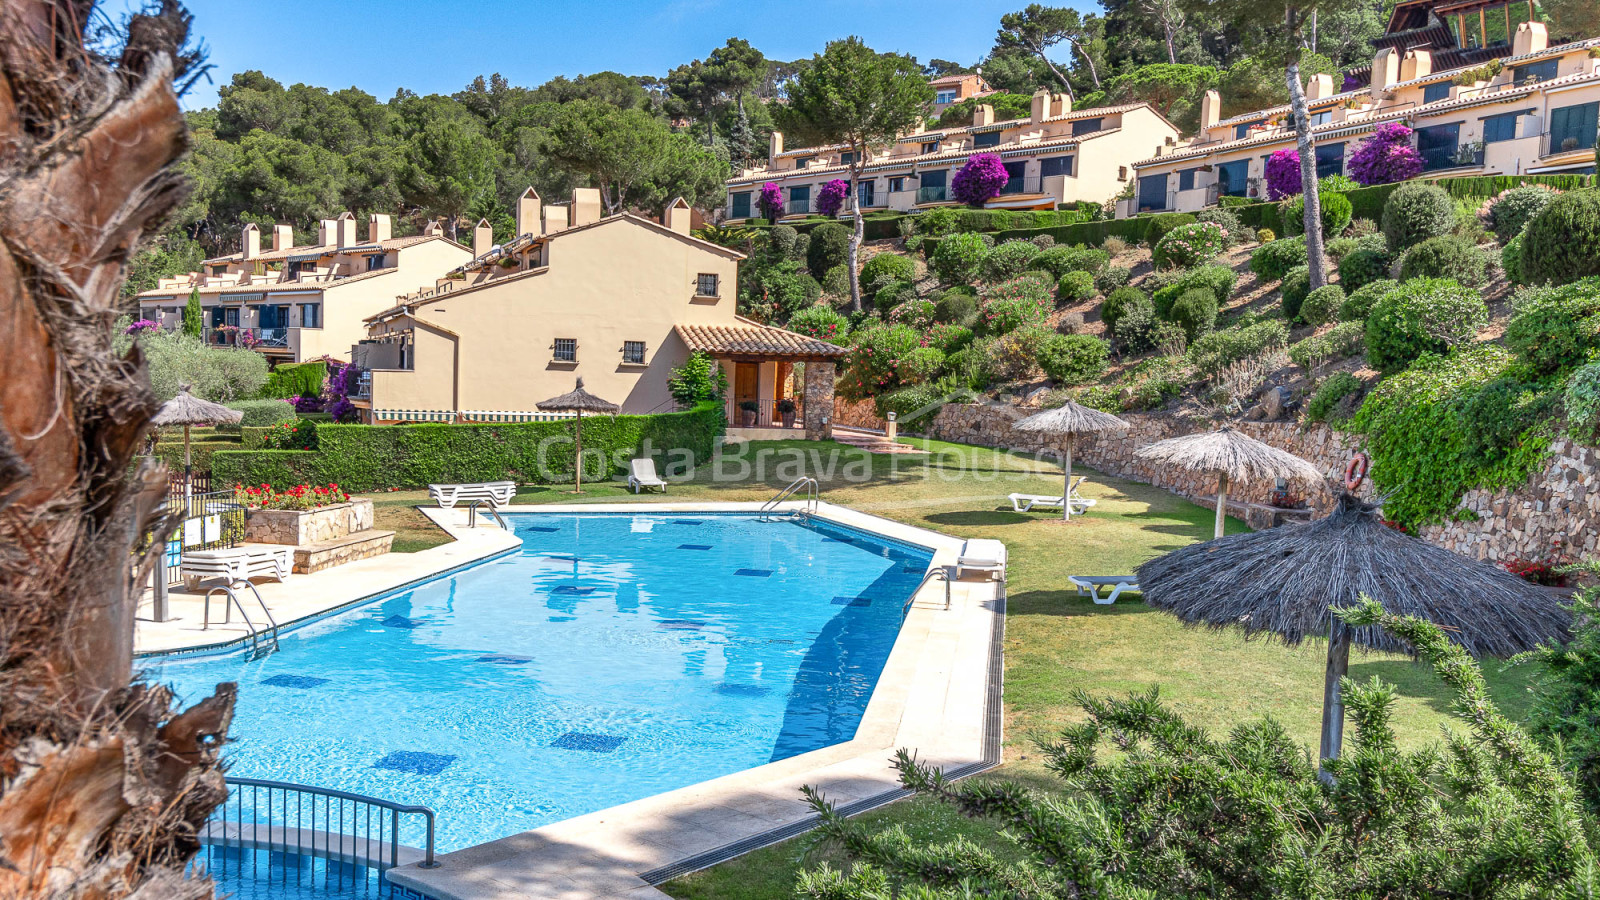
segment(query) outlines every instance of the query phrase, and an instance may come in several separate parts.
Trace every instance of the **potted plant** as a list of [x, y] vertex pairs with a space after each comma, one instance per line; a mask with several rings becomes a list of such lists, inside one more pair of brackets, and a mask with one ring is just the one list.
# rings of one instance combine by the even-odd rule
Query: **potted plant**
[[758, 403], [754, 400], [746, 400], [739, 403], [743, 427], [754, 427], [757, 421]]
[[777, 408], [780, 414], [783, 427], [788, 428], [794, 427], [795, 417], [797, 407], [793, 400], [788, 398], [785, 398], [778, 401]]

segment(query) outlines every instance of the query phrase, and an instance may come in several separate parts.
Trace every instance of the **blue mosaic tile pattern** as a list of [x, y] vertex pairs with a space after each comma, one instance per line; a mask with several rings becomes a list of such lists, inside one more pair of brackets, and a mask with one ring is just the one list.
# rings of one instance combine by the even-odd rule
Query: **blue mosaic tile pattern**
[[769, 577], [773, 574], [772, 570], [760, 569], [754, 569], [742, 568], [734, 572], [735, 576], [762, 577]]
[[682, 544], [676, 549], [685, 550], [707, 551], [712, 549], [712, 545], [696, 544]]
[[318, 677], [289, 674], [277, 674], [259, 682], [264, 685], [302, 689], [310, 689], [328, 683], [330, 679]]
[[770, 688], [758, 685], [731, 683], [723, 682], [714, 689], [717, 693], [726, 695], [752, 697], [764, 696], [770, 693]]
[[375, 768], [380, 768], [420, 775], [437, 775], [441, 773], [455, 761], [457, 757], [453, 755], [438, 754], [421, 751], [394, 751], [373, 764]]
[[870, 598], [862, 597], [851, 597], [837, 596], [832, 599], [831, 604], [840, 606], [861, 607], [869, 606], [872, 602]]
[[553, 748], [601, 753], [611, 753], [623, 744], [626, 738], [612, 735], [578, 732], [569, 732], [562, 735], [549, 745]]
[[424, 619], [414, 619], [398, 615], [392, 615], [382, 620], [381, 624], [387, 627], [395, 628], [414, 629], [426, 624]]
[[533, 661], [531, 657], [495, 654], [478, 657], [476, 662], [508, 666], [521, 665], [526, 664]]

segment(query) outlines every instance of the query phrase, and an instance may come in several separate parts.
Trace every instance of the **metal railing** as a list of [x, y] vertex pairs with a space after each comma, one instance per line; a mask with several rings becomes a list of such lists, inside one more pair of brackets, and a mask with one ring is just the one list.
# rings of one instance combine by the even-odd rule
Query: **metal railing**
[[902, 620], [906, 617], [914, 604], [918, 593], [931, 581], [935, 579], [942, 579], [945, 583], [945, 610], [950, 610], [952, 603], [952, 596], [951, 583], [954, 578], [954, 566], [941, 566], [941, 567], [927, 571], [917, 587], [912, 591], [903, 605], [902, 612]]
[[[737, 427], [803, 428], [803, 407], [801, 397], [785, 398], [740, 398], [735, 402], [730, 402], [728, 423]], [[755, 404], [755, 409], [748, 409], [744, 404]], [[786, 405], [790, 406], [788, 413], [782, 408]]]
[[224, 605], [225, 614], [223, 624], [231, 623], [231, 610], [237, 608], [248, 627], [252, 645], [252, 654], [260, 655], [260, 637], [264, 630], [258, 628], [250, 617], [234, 589], [242, 585], [249, 588], [256, 598], [269, 627], [265, 631], [271, 639], [273, 652], [279, 649], [278, 637], [279, 627], [259, 592], [251, 582], [245, 579], [240, 579], [226, 585], [220, 585], [212, 588], [207, 592], [204, 605], [202, 630], [208, 630], [211, 598], [220, 590], [229, 600]]
[[364, 370], [359, 373], [356, 387], [351, 392], [349, 396], [362, 399], [370, 399], [372, 394], [372, 374], [370, 370]]
[[819, 485], [816, 479], [808, 476], [802, 476], [794, 481], [764, 504], [758, 511], [763, 520], [769, 519], [781, 503], [800, 492], [805, 491], [804, 506], [794, 513], [801, 516], [816, 514], [819, 500]]
[[1423, 171], [1436, 171], [1446, 169], [1476, 166], [1482, 166], [1485, 156], [1485, 146], [1481, 141], [1449, 147], [1433, 148], [1422, 152], [1424, 166]]
[[476, 515], [479, 507], [486, 506], [490, 514], [502, 530], [508, 533], [512, 531], [498, 511], [493, 502], [482, 498], [472, 501], [469, 507], [469, 528], [476, 528]]
[[1540, 157], [1579, 150], [1591, 150], [1596, 146], [1597, 134], [1595, 130], [1569, 130], [1558, 132], [1545, 131], [1540, 135]]
[[784, 213], [787, 215], [800, 215], [809, 214], [811, 210], [810, 199], [805, 200], [789, 200], [784, 203]]
[[163, 562], [167, 585], [175, 585], [181, 581], [181, 556], [184, 551], [210, 550], [232, 548], [244, 539], [246, 512], [244, 506], [236, 502], [232, 491], [211, 491], [212, 481], [209, 472], [194, 473], [186, 493], [183, 472], [177, 471], [170, 475], [165, 508], [177, 517], [178, 521], [163, 550]]
[[1042, 178], [1038, 175], [1024, 175], [1011, 177], [1001, 189], [1001, 195], [1042, 193]]
[[[202, 829], [200, 841], [210, 846], [268, 851], [275, 854], [320, 858], [345, 865], [327, 867], [324, 872], [354, 875], [354, 867], [374, 868], [380, 873], [415, 860], [421, 868], [435, 868], [435, 812], [427, 806], [411, 805], [333, 789], [251, 778], [227, 777], [228, 797]], [[424, 819], [421, 834], [409, 822], [415, 815]], [[401, 842], [421, 836], [421, 847]], [[408, 817], [408, 827], [403, 834], [401, 817]]]
[[249, 327], [229, 325], [204, 328], [203, 341], [214, 346], [235, 346], [249, 349], [254, 348], [281, 349], [288, 347], [289, 327]]
[[947, 199], [947, 188], [944, 186], [937, 186], [933, 187], [918, 187], [916, 203], [920, 204], [940, 202], [945, 202]]

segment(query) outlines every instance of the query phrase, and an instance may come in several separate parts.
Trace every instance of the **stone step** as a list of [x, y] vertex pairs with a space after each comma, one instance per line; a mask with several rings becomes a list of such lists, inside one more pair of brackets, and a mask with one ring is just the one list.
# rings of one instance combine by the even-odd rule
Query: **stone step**
[[297, 574], [309, 574], [358, 560], [384, 555], [390, 551], [395, 532], [369, 529], [337, 539], [295, 547], [293, 572]]

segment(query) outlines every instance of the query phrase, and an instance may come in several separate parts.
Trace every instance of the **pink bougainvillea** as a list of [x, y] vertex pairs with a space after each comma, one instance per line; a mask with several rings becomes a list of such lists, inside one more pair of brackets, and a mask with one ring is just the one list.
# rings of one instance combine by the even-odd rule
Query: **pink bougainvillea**
[[836, 216], [849, 192], [849, 183], [841, 179], [834, 179], [823, 184], [816, 197], [816, 211], [823, 216], [830, 218]]
[[1364, 186], [1369, 186], [1401, 181], [1414, 177], [1422, 171], [1423, 163], [1421, 156], [1411, 143], [1412, 129], [1398, 123], [1389, 123], [1380, 127], [1357, 147], [1349, 158], [1347, 170], [1351, 177]]
[[124, 330], [124, 334], [131, 335], [136, 335], [148, 332], [155, 332], [160, 330], [160, 325], [155, 321], [141, 318], [128, 325]]
[[1274, 201], [1299, 194], [1303, 191], [1300, 157], [1297, 149], [1282, 149], [1271, 154], [1265, 165], [1265, 175], [1268, 195], [1268, 199]]
[[770, 219], [781, 215], [784, 206], [782, 190], [777, 184], [771, 182], [763, 184], [757, 199], [757, 206], [762, 215]]
[[979, 207], [985, 202], [1000, 195], [1010, 177], [999, 155], [990, 153], [972, 155], [966, 164], [957, 172], [951, 183], [951, 196], [957, 201]]

